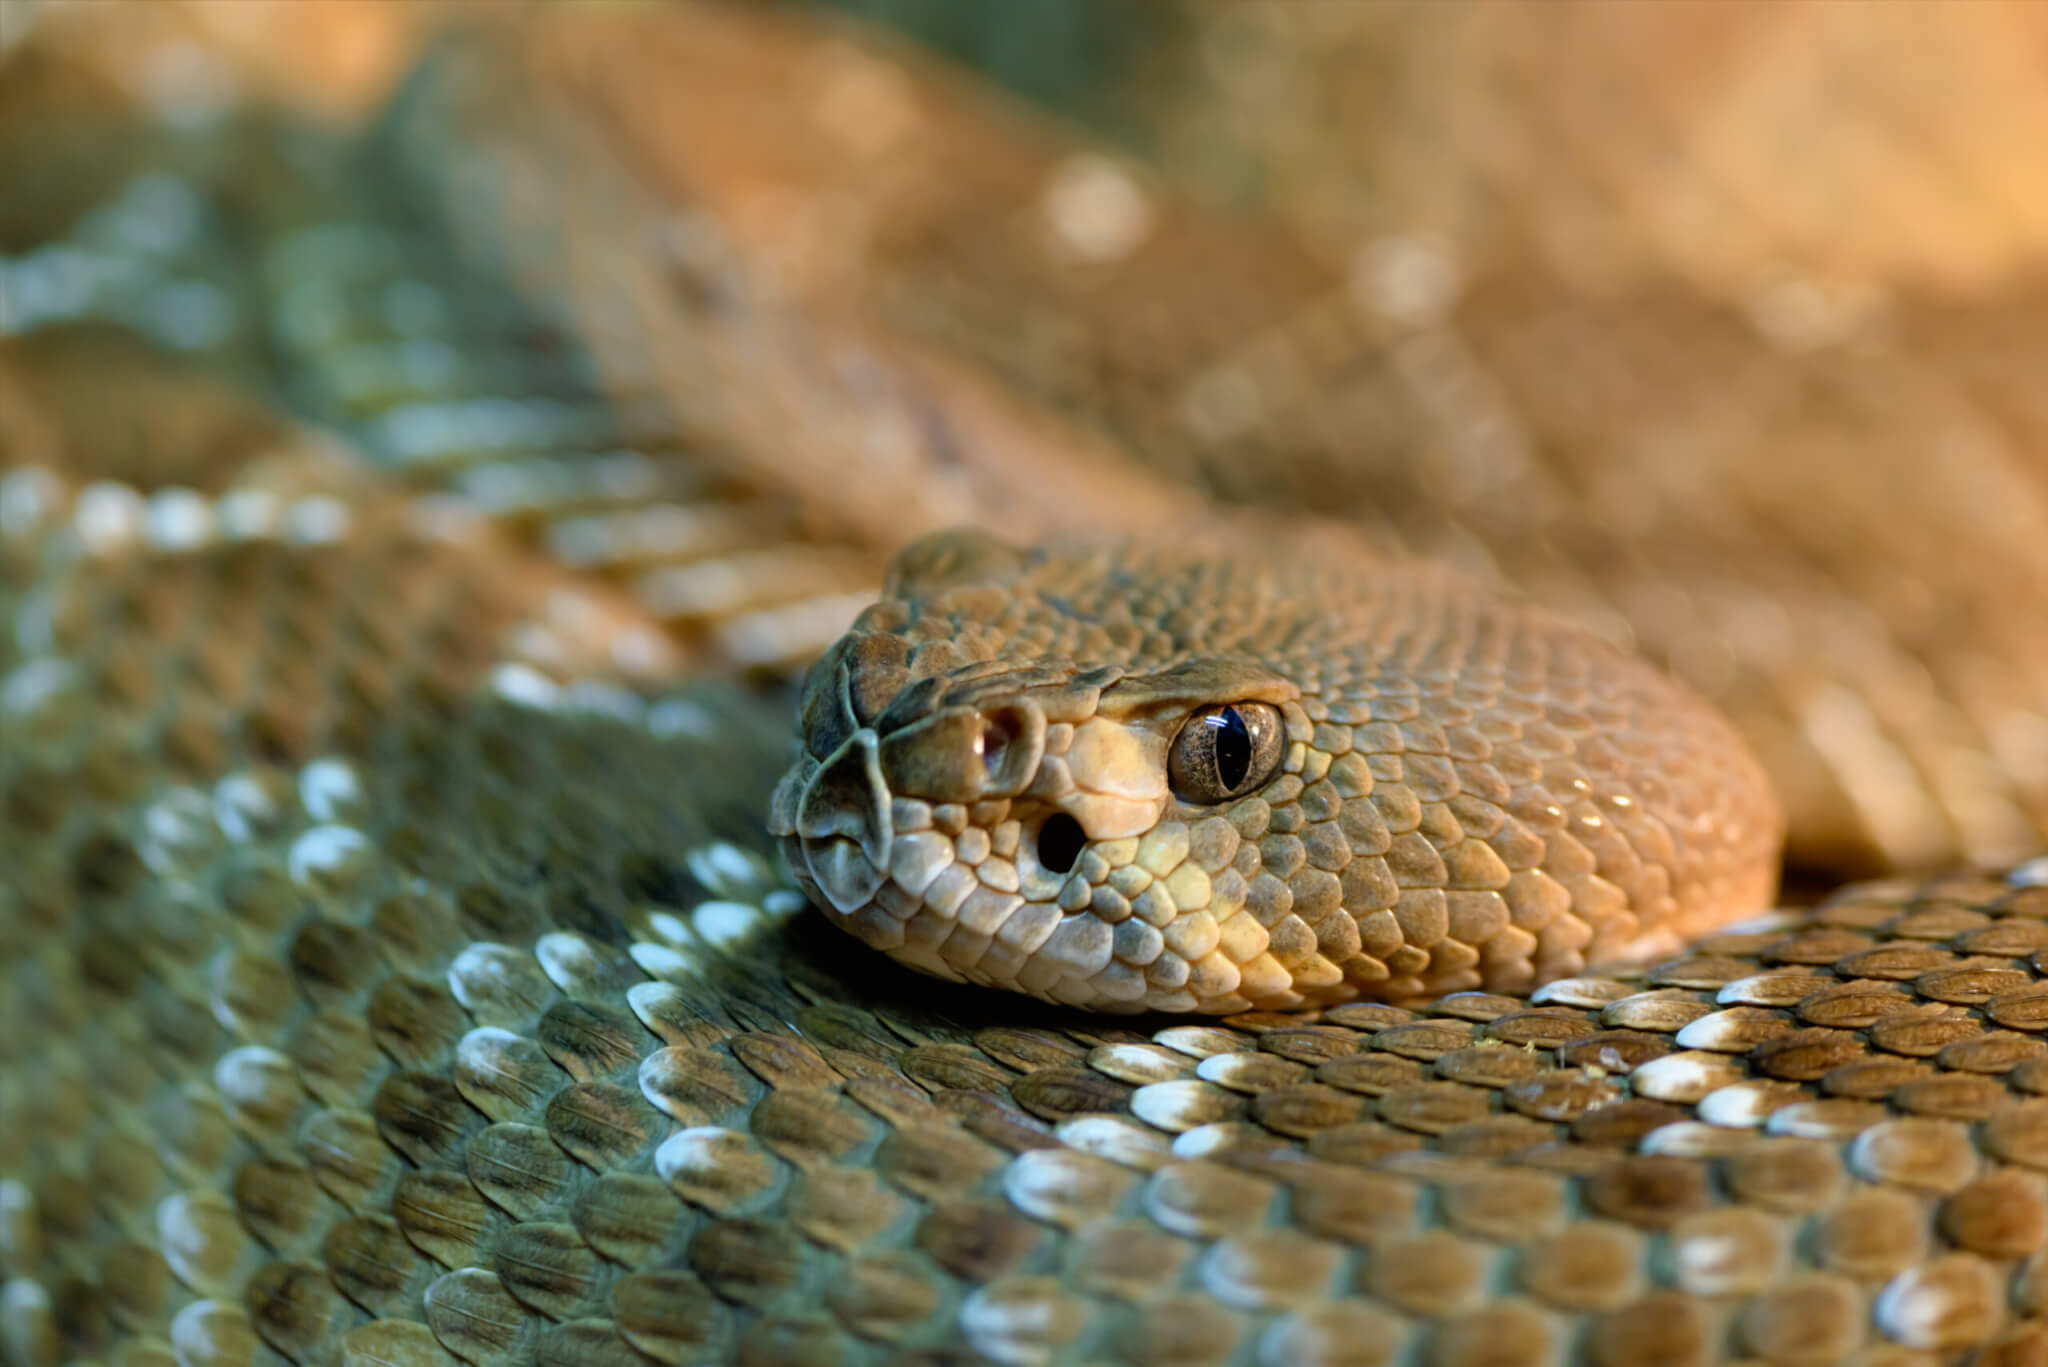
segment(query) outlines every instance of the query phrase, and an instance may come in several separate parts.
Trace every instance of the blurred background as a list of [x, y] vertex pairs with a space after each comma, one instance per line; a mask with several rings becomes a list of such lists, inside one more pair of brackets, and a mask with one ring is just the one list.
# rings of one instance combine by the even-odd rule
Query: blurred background
[[659, 617], [673, 645], [640, 665], [780, 677], [833, 637], [876, 586], [888, 551], [923, 530], [974, 521], [1020, 539], [1068, 531], [1301, 536], [1435, 557], [1564, 611], [1664, 664], [1731, 713], [1757, 744], [1793, 811], [1795, 861], [1830, 873], [2024, 858], [2048, 825], [2048, 300], [2040, 271], [2048, 245], [2048, 6], [2002, 0], [1158, 0], [1142, 5], [853, 0], [838, 5], [12, 0], [0, 12], [0, 461], [140, 487], [224, 491], [253, 476], [341, 484], [364, 475], [463, 505]]

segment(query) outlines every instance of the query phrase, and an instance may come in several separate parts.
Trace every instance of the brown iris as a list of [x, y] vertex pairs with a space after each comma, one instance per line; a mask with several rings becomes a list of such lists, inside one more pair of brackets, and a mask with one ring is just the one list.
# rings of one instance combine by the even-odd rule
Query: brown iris
[[1283, 751], [1283, 726], [1278, 710], [1267, 703], [1245, 702], [1204, 707], [1188, 717], [1173, 740], [1168, 760], [1168, 778], [1173, 793], [1185, 803], [1211, 804], [1235, 798], [1264, 784], [1278, 767]]

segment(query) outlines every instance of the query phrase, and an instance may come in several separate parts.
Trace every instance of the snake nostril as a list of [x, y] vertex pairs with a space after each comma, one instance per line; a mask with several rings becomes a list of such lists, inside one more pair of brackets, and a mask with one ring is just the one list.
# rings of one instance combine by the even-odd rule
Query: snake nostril
[[1046, 820], [1038, 833], [1037, 850], [1040, 864], [1053, 872], [1063, 874], [1071, 871], [1086, 843], [1085, 833], [1077, 820], [1067, 813], [1055, 813]]

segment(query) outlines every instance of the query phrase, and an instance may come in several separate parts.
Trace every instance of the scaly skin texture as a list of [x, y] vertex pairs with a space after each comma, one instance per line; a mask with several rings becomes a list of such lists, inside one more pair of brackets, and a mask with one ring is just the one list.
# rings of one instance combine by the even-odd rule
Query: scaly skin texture
[[[698, 270], [701, 351], [671, 360], [664, 424], [597, 383], [555, 299], [422, 209], [408, 187], [467, 201], [482, 153], [412, 167], [227, 121], [230, 148], [188, 132], [78, 129], [71, 118], [14, 123], [3, 182], [68, 190], [0, 198], [9, 251], [66, 250], [4, 263], [38, 310], [88, 305], [124, 342], [39, 315], [0, 348], [0, 1269], [0, 1361], [11, 1367], [683, 1367], [700, 1362], [1442, 1367], [2029, 1364], [2048, 1354], [2048, 868], [1861, 885], [1697, 939], [1665, 962], [1518, 991], [1187, 1020], [1114, 1019], [911, 975], [828, 927], [779, 876], [760, 821], [788, 755], [789, 707], [705, 682], [710, 660], [758, 660], [804, 592], [864, 592], [867, 558], [802, 560], [773, 459], [832, 460], [878, 415], [917, 419], [936, 448], [1002, 466], [948, 384], [879, 385], [806, 316], [754, 334], [742, 279]], [[1994, 567], [2039, 564], [2024, 480], [1957, 481], [2002, 470], [1996, 445], [1920, 462], [1950, 521], [1868, 472], [1866, 441], [1892, 434], [1890, 400], [2000, 378], [2033, 396], [2039, 321], [2006, 297], [1917, 318], [1943, 344], [1800, 360], [1723, 337], [1773, 381], [1861, 377], [1869, 428], [1826, 422], [1857, 477], [1757, 511], [1725, 563], [1800, 577], [1787, 530], [1827, 585], [1830, 507], [1865, 496], [1874, 577], [1937, 564], [1984, 593], [1974, 637], [1927, 631], [1905, 655], [1842, 649], [1899, 623], [1843, 623], [1839, 589], [1789, 600], [1786, 654], [1872, 709], [1824, 718], [1855, 757], [1828, 781], [1875, 807], [1920, 789], [1872, 738], [1908, 736], [1979, 800], [1983, 775], [2027, 779], [2024, 743], [1995, 764], [1978, 731], [1941, 726], [1954, 677], [1896, 672], [1925, 658], [1982, 684], [1971, 717], [2026, 715], [2029, 648], [2026, 581]], [[1641, 415], [1693, 430], [1665, 384], [1695, 385], [1730, 440], [1791, 474], [1775, 410], [1694, 353], [1702, 315], [1543, 290], [1509, 395], [1555, 400], [1541, 449], [1594, 459], [1604, 441], [1669, 473], [1658, 443], [1620, 435], [1587, 356], [1626, 357]], [[175, 366], [130, 334], [217, 285], [236, 327]], [[1168, 505], [1068, 498], [1077, 464], [1011, 468], [1037, 510], [1139, 521]], [[1695, 632], [1696, 561], [1644, 575], [1630, 620]], [[1189, 289], [1186, 271], [1158, 270], [1123, 294], [1076, 270], [1074, 292], [1158, 331], [1160, 314], [1113, 302]], [[1280, 505], [1336, 469], [1281, 480], [1280, 443], [1217, 464]], [[559, 206], [588, 208], [583, 171], [541, 144], [523, 181]], [[629, 108], [633, 73], [693, 109], [707, 88], [610, 59], [592, 68]], [[600, 216], [585, 261], [641, 261], [639, 222]], [[1601, 527], [1576, 540], [1554, 527], [1553, 566], [1604, 581]], [[1499, 322], [1497, 295], [1419, 355], [1420, 375]], [[1010, 244], [956, 226], [952, 240], [1000, 270], [1039, 222], [1020, 208]], [[631, 13], [670, 36], [673, 54], [704, 50], [691, 10]], [[820, 74], [770, 29], [758, 55], [812, 91]], [[1997, 801], [1926, 805], [1973, 838]], [[49, 7], [132, 31], [135, 7]], [[813, 382], [861, 403], [775, 408]], [[907, 510], [906, 490], [862, 489], [863, 513]], [[346, 430], [342, 445], [297, 425], [309, 409]], [[298, 406], [244, 388], [268, 367]], [[1990, 560], [1983, 529], [2029, 557]]]
[[[612, 647], [651, 623], [481, 529], [440, 526], [432, 502], [365, 487], [265, 501], [253, 473], [195, 505], [18, 472], [1, 484], [0, 859], [0, 1361], [202, 1367], [966, 1361], [1651, 1367], [1700, 1362], [2029, 1362], [2048, 1345], [2047, 901], [2036, 869], [2005, 878], [1869, 885], [1702, 940], [1639, 974], [1570, 978], [1524, 996], [1462, 992], [1407, 1008], [1367, 1004], [1137, 1026], [905, 974], [819, 922], [776, 877], [759, 826], [787, 717], [714, 689], [603, 684]], [[518, 654], [580, 619], [591, 637]]]
[[[895, 560], [884, 597], [812, 671], [803, 706], [803, 753], [778, 790], [771, 825], [806, 891], [864, 943], [926, 973], [1097, 1010], [1233, 1013], [1466, 990], [1521, 991], [1600, 962], [1653, 958], [1770, 903], [1784, 824], [1763, 773], [1731, 726], [1648, 667], [1537, 609], [1505, 603], [1439, 569], [1362, 557], [1350, 561], [1275, 545], [1165, 550], [1068, 544], [1024, 551], [972, 532], [928, 537]], [[1169, 787], [1168, 746], [1193, 710], [1250, 700], [1279, 709], [1285, 754], [1271, 780], [1224, 803], [1183, 801]], [[1088, 843], [1062, 868], [1040, 857], [1040, 832], [1057, 813], [1075, 819]]]

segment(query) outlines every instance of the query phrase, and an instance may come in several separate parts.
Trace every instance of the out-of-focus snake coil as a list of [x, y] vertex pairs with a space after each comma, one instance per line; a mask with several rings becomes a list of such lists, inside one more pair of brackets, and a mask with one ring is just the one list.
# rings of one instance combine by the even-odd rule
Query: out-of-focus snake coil
[[[873, 61], [746, 16], [576, 13], [523, 48], [444, 51], [360, 141], [261, 116], [19, 137], [5, 105], [0, 231], [0, 810], [0, 1360], [8, 1367], [662, 1367], [738, 1363], [1786, 1364], [2048, 1361], [2048, 872], [1892, 876], [1702, 934], [1703, 921], [1767, 897], [1780, 814], [1737, 732], [1618, 648], [1557, 626], [1554, 609], [1649, 646], [1725, 704], [1785, 794], [1795, 849], [1853, 864], [2024, 846], [2040, 828], [2022, 684], [2046, 678], [1976, 575], [1943, 636], [1892, 568], [1942, 575], [1977, 507], [1985, 561], [2024, 603], [2033, 485], [1987, 455], [1969, 497], [1927, 479], [1915, 522], [1859, 483], [1832, 513], [1761, 456], [1741, 491], [1672, 486], [1633, 549], [1559, 522], [1527, 542], [1454, 494], [1483, 451], [1444, 437], [1438, 485], [1331, 464], [1302, 408], [1248, 409], [1243, 378], [1333, 377], [1362, 354], [1389, 358], [1414, 406], [1509, 404], [1470, 380], [1482, 350], [1561, 451], [1592, 419], [1526, 376], [1609, 335], [1653, 362], [1664, 319], [1705, 338], [1761, 426], [1787, 366], [1690, 295], [1561, 307], [1537, 284], [1482, 286], [1456, 327], [1316, 312], [1310, 255], [1172, 218], [1152, 238], [1213, 287], [1242, 368], [1182, 367], [1173, 326], [1135, 306], [1151, 285], [1101, 264], [1136, 184], [1097, 154], [1066, 161], [1029, 139], [963, 157], [885, 235], [844, 247], [859, 279], [758, 287], [760, 262], [713, 227], [799, 220], [787, 198], [728, 214], [716, 165], [682, 176], [605, 103], [742, 100], [715, 80], [631, 83], [621, 53], [759, 60], [871, 131], [904, 95]], [[1262, 798], [1184, 812], [1162, 789], [1169, 716], [1241, 700], [1275, 708], [1277, 785]], [[788, 697], [734, 681], [826, 644], [878, 584], [884, 535], [966, 520], [1006, 533], [926, 542], [896, 569], [896, 597], [813, 676], [794, 783]], [[1529, 608], [1362, 545], [1372, 489], [1448, 509], [1409, 547], [1532, 567]], [[1088, 422], [1061, 403], [1061, 328], [1101, 299], [1149, 340], [1116, 334]], [[1049, 167], [1072, 298], [1028, 276], [1023, 210], [977, 236], [963, 205], [1037, 203]], [[914, 975], [826, 926], [778, 866], [770, 810], [819, 900], [924, 969], [1029, 987], [1046, 1001]], [[1812, 359], [1787, 385], [1948, 388], [1889, 354]], [[1034, 893], [1045, 834], [997, 803], [1055, 802], [1101, 843]], [[1181, 444], [1209, 488], [1270, 509], [1228, 514], [1137, 460]], [[1532, 518], [1590, 474], [1525, 454], [1516, 495]], [[0, 58], [21, 100], [76, 73], [37, 55], [40, 30]], [[981, 327], [975, 286], [1046, 312], [1042, 334]], [[702, 217], [653, 215], [638, 188], [671, 172], [709, 204]], [[1392, 397], [1350, 395], [1335, 421], [1385, 450]], [[1786, 606], [1723, 657], [1700, 644], [1781, 589]], [[1662, 916], [1652, 961], [1603, 971], [1647, 907]], [[2016, 320], [1933, 313], [1920, 319], [1997, 349]], [[1428, 619], [1390, 685], [1374, 624]], [[1900, 610], [1896, 634], [1838, 610], [1845, 582]], [[1088, 1014], [1057, 1003], [1226, 1010], [1205, 1018]], [[1041, 979], [1020, 939], [1072, 923]], [[1828, 555], [1895, 529], [1885, 567]], [[1682, 404], [1714, 442], [1724, 393]], [[1074, 549], [1117, 530], [1171, 551]], [[1889, 740], [1918, 717], [1931, 749]]]

